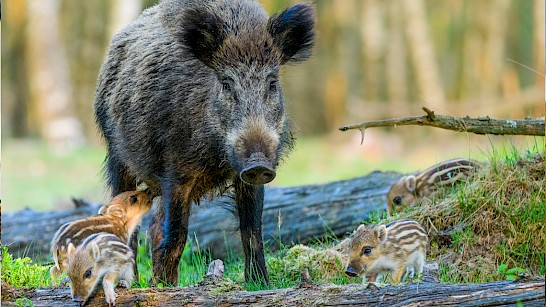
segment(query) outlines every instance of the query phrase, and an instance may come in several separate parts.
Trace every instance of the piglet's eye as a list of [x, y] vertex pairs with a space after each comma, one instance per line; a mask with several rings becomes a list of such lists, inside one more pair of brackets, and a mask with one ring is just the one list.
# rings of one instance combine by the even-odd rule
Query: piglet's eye
[[393, 199], [393, 203], [396, 205], [400, 205], [402, 202], [402, 198], [399, 196], [397, 196]]
[[367, 255], [371, 254], [372, 249], [368, 247], [364, 247], [366, 248], [363, 248], [362, 253], [362, 255]]
[[85, 279], [89, 279], [91, 277], [92, 273], [92, 269], [88, 269], [84, 274], [83, 278]]
[[131, 205], [132, 204], [136, 204], [138, 201], [138, 197], [134, 195], [133, 194], [130, 198]]

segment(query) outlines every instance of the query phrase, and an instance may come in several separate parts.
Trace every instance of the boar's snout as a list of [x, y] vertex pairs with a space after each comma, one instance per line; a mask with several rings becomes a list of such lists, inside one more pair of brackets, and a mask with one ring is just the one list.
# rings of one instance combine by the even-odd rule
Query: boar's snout
[[255, 165], [244, 169], [241, 173], [241, 179], [245, 182], [249, 184], [262, 185], [271, 182], [275, 178], [276, 174], [274, 170], [265, 165]]
[[245, 165], [240, 173], [240, 177], [244, 182], [248, 184], [261, 185], [271, 182], [275, 177], [276, 173], [270, 161], [267, 160], [263, 154], [259, 153], [255, 153], [246, 161]]

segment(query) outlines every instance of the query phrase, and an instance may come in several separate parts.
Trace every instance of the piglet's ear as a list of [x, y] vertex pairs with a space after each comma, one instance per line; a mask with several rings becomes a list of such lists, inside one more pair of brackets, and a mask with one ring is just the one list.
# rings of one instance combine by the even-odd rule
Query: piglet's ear
[[408, 190], [408, 191], [412, 193], [415, 192], [416, 188], [416, 177], [412, 175], [408, 176], [407, 175], [406, 182], [406, 187]]
[[69, 262], [72, 262], [74, 259], [75, 252], [75, 248], [73, 244], [71, 243], [69, 243], [67, 249], [67, 258]]
[[385, 225], [381, 225], [376, 228], [377, 239], [378, 238], [380, 242], [384, 242], [387, 238], [387, 232], [386, 227]]
[[214, 54], [223, 42], [226, 36], [223, 28], [224, 22], [220, 17], [204, 7], [181, 9], [175, 6], [171, 6], [167, 0], [162, 7], [161, 19], [164, 26], [175, 38], [179, 42], [193, 54], [198, 59], [210, 67], [214, 64]]
[[271, 16], [268, 23], [268, 31], [272, 36], [275, 44], [280, 50], [282, 54], [281, 63], [283, 64], [289, 61], [297, 62], [305, 60], [310, 57], [314, 43], [315, 37], [314, 27], [315, 23], [315, 9], [313, 5], [309, 3], [304, 3], [293, 6], [280, 13]]

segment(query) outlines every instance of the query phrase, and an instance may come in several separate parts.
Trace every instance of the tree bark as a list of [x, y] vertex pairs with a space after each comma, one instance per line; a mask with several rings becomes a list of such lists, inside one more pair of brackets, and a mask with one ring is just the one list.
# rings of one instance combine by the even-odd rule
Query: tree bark
[[[279, 241], [284, 244], [297, 243], [304, 243], [327, 236], [341, 236], [353, 230], [375, 212], [385, 210], [385, 195], [392, 184], [400, 178], [401, 174], [374, 172], [366, 176], [327, 184], [280, 188], [266, 188], [263, 216], [263, 231], [264, 241], [271, 250], [277, 249]], [[27, 210], [3, 214], [2, 237], [3, 244], [8, 245], [9, 251], [16, 256], [28, 256], [34, 259], [42, 260], [49, 257], [50, 242], [56, 230], [64, 223], [96, 214], [100, 205], [83, 205], [71, 210], [48, 212], [38, 212]], [[234, 207], [233, 199], [229, 197], [221, 197], [211, 201], [203, 200], [199, 206], [193, 205], [190, 219], [189, 238], [193, 240], [197, 238], [200, 248], [210, 249], [214, 258], [223, 258], [228, 252], [241, 252], [241, 246], [238, 231], [238, 222], [233, 213]], [[142, 230], [147, 230], [151, 220], [152, 211], [144, 218]]]
[[338, 128], [342, 131], [353, 129], [361, 129], [361, 131], [367, 128], [376, 127], [411, 125], [429, 126], [461, 132], [471, 132], [477, 134], [512, 135], [522, 135], [545, 136], [545, 129], [544, 118], [516, 120], [506, 119], [494, 119], [487, 116], [478, 118], [445, 116], [443, 115], [437, 115], [432, 111], [425, 107], [422, 108], [428, 115], [372, 121], [368, 121], [357, 124], [348, 125]]
[[[369, 289], [360, 284], [343, 285], [321, 285], [303, 284], [296, 288], [255, 291], [223, 291], [213, 285], [168, 289], [151, 289], [117, 290], [116, 306], [159, 306], [163, 307], [178, 306], [295, 306], [385, 306], [501, 306], [521, 304], [525, 306], [545, 306], [545, 287], [543, 278], [524, 282], [495, 282], [480, 284], [464, 284], [414, 283], [402, 286], [389, 285], [378, 289]], [[78, 306], [71, 301], [70, 289], [43, 289], [24, 291], [2, 286], [2, 302], [4, 306], [22, 306], [14, 304], [17, 298], [25, 298], [32, 301], [33, 306]], [[102, 293], [93, 298], [87, 306], [107, 306]]]

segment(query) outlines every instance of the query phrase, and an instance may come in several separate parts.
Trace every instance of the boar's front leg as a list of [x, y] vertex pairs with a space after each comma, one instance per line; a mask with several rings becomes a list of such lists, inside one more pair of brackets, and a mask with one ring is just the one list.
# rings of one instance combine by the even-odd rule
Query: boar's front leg
[[182, 253], [186, 243], [191, 202], [186, 198], [175, 192], [175, 189], [184, 190], [184, 187], [175, 186], [172, 182], [163, 182], [162, 189], [163, 206], [158, 206], [154, 215], [154, 219], [150, 229], [153, 246], [152, 260], [153, 264], [153, 271], [155, 280], [153, 284], [161, 281], [176, 287], [178, 284], [178, 267]]
[[264, 196], [264, 189], [263, 185], [250, 185], [243, 182], [238, 178], [235, 183], [236, 204], [240, 222], [240, 229], [243, 249], [245, 256], [245, 281], [249, 281], [262, 282], [269, 285], [269, 278], [265, 264], [262, 231], [262, 215]]

